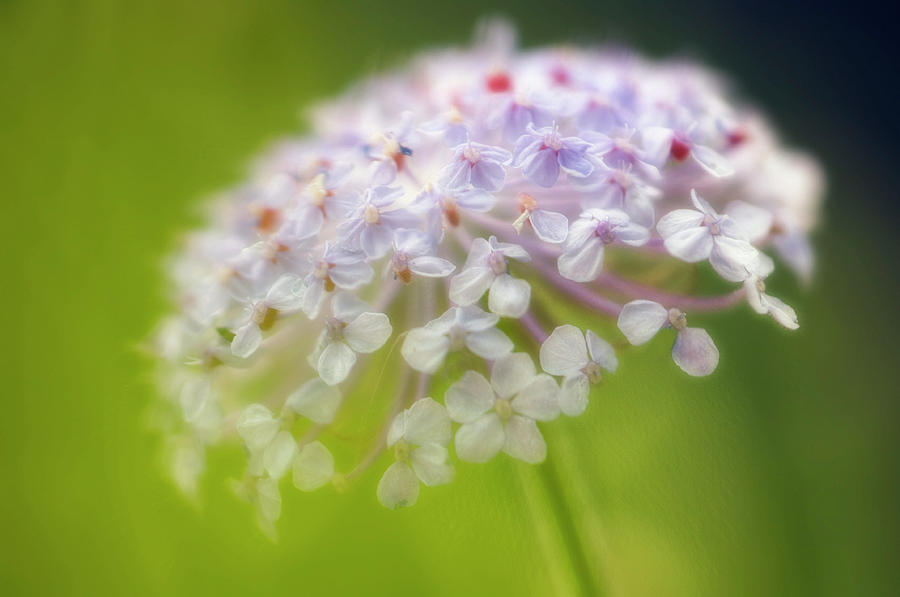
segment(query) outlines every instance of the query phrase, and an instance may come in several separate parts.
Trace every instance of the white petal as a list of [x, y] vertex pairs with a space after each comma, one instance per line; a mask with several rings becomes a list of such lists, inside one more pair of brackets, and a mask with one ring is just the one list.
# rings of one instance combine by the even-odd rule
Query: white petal
[[662, 216], [657, 223], [656, 227], [658, 232], [664, 239], [678, 232], [690, 229], [701, 227], [704, 218], [704, 214], [696, 210], [684, 209], [677, 209]]
[[773, 216], [772, 212], [768, 210], [741, 200], [736, 200], [731, 202], [726, 206], [725, 213], [737, 223], [749, 241], [754, 242], [763, 238], [771, 231]]
[[559, 387], [554, 379], [546, 374], [539, 374], [527, 385], [521, 390], [511, 402], [512, 409], [516, 412], [534, 420], [547, 421], [557, 418], [560, 412], [559, 397]]
[[[486, 330], [496, 325], [499, 320], [499, 316], [495, 314], [486, 312], [475, 306], [468, 306], [451, 309], [455, 316], [454, 323], [463, 329], [468, 332], [477, 332]], [[431, 327], [436, 321], [430, 322], [427, 327]]]
[[277, 480], [270, 478], [260, 478], [257, 483], [257, 495], [258, 505], [262, 518], [267, 521], [273, 522], [280, 517], [282, 500], [278, 488]]
[[798, 318], [794, 309], [779, 299], [769, 295], [764, 295], [764, 299], [769, 312], [778, 323], [787, 328], [793, 330], [799, 328]]
[[544, 342], [540, 349], [540, 362], [543, 370], [553, 375], [568, 375], [578, 372], [589, 362], [584, 335], [577, 327], [567, 324], [556, 328]]
[[345, 323], [349, 323], [361, 314], [372, 310], [369, 305], [350, 292], [343, 291], [335, 294], [332, 303], [332, 310], [334, 317]]
[[266, 303], [273, 308], [284, 312], [288, 312], [300, 309], [303, 300], [301, 279], [293, 275], [287, 274], [280, 277], [272, 286], [266, 294]]
[[237, 430], [251, 452], [261, 451], [268, 446], [280, 429], [280, 422], [275, 419], [269, 409], [260, 404], [251, 404], [243, 410], [236, 425]]
[[604, 255], [604, 243], [598, 238], [592, 237], [575, 250], [564, 253], [558, 257], [557, 266], [560, 274], [566, 278], [578, 282], [589, 282], [595, 280], [602, 270]]
[[240, 328], [232, 340], [231, 346], [231, 350], [234, 355], [241, 358], [248, 358], [257, 351], [262, 341], [262, 334], [258, 325], [251, 321]]
[[664, 244], [671, 255], [690, 263], [702, 261], [708, 258], [713, 248], [713, 238], [707, 227], [698, 227], [684, 230], [675, 233], [665, 239]]
[[494, 271], [487, 267], [475, 266], [465, 269], [451, 279], [449, 290], [449, 297], [452, 302], [460, 306], [470, 305], [479, 300], [484, 293], [490, 288], [495, 276]]
[[588, 399], [590, 391], [590, 383], [587, 377], [581, 373], [564, 379], [560, 391], [560, 395], [559, 402], [561, 411], [568, 416], [577, 416], [583, 413], [588, 404]]
[[380, 503], [387, 508], [394, 509], [415, 505], [419, 492], [419, 481], [409, 464], [405, 462], [394, 462], [385, 472], [377, 485], [377, 496]]
[[527, 311], [530, 301], [531, 289], [529, 284], [524, 280], [514, 278], [507, 273], [496, 277], [491, 285], [488, 300], [488, 304], [490, 311], [502, 316], [514, 318], [519, 318]]
[[763, 295], [760, 291], [757, 285], [759, 278], [756, 276], [751, 276], [744, 281], [744, 290], [748, 303], [754, 311], [760, 314], [766, 314], [768, 311], [763, 299]]
[[527, 385], [533, 381], [536, 375], [536, 369], [530, 356], [525, 353], [511, 353], [496, 360], [491, 371], [491, 385], [498, 396], [505, 399], [511, 398]]
[[758, 251], [746, 241], [729, 238], [725, 236], [716, 236], [709, 258], [710, 263], [718, 274], [728, 281], [739, 282], [746, 280], [757, 267], [759, 256]]
[[332, 422], [342, 399], [340, 391], [337, 387], [327, 385], [318, 377], [308, 381], [288, 397], [286, 404], [297, 413], [306, 417], [315, 423], [322, 424], [327, 424]]
[[549, 243], [561, 243], [566, 240], [568, 232], [568, 220], [565, 215], [555, 212], [537, 209], [531, 212], [530, 217], [530, 221], [536, 235], [542, 240]]
[[534, 420], [522, 416], [514, 415], [506, 422], [506, 436], [503, 451], [513, 457], [528, 463], [535, 464], [542, 462], [546, 457], [546, 444]]
[[635, 300], [624, 305], [619, 315], [617, 323], [619, 328], [631, 344], [637, 346], [647, 342], [668, 322], [668, 311], [661, 304], [647, 300]]
[[411, 444], [421, 446], [427, 444], [436, 444], [442, 446], [449, 444], [451, 437], [451, 422], [446, 408], [429, 397], [417, 400], [407, 411], [406, 424], [404, 432], [404, 439]]
[[691, 157], [705, 170], [712, 175], [716, 177], [725, 177], [734, 174], [734, 169], [728, 160], [723, 156], [708, 147], [697, 145], [693, 145], [690, 152]]
[[449, 348], [450, 341], [447, 336], [433, 331], [427, 328], [415, 328], [409, 331], [404, 339], [401, 349], [401, 354], [409, 365], [414, 369], [421, 372], [431, 374], [435, 373], [443, 363]]
[[450, 418], [459, 423], [467, 423], [476, 419], [493, 407], [495, 398], [493, 389], [486, 379], [479, 373], [472, 371], [467, 371], [462, 378], [450, 386], [445, 393], [444, 399]]
[[205, 377], [190, 379], [184, 383], [180, 395], [180, 403], [185, 421], [189, 423], [195, 423], [200, 419], [209, 402], [212, 395], [212, 390], [210, 380]]
[[334, 341], [328, 343], [324, 348], [318, 359], [317, 370], [320, 376], [325, 383], [329, 385], [334, 385], [339, 383], [346, 378], [355, 363], [357, 358], [356, 354], [346, 343], [339, 341]]
[[359, 353], [371, 353], [383, 346], [392, 333], [392, 327], [387, 316], [383, 313], [373, 313], [367, 312], [361, 314], [345, 326], [343, 332], [345, 340], [353, 350]]
[[613, 347], [591, 330], [587, 330], [586, 334], [586, 338], [588, 350], [591, 360], [599, 365], [604, 369], [612, 373], [616, 371], [618, 365], [618, 361]]
[[505, 441], [504, 427], [498, 415], [490, 412], [470, 422], [465, 423], [457, 430], [454, 440], [457, 455], [460, 460], [471, 462], [486, 462], [495, 456], [503, 446]]
[[685, 372], [693, 376], [705, 376], [711, 374], [717, 366], [719, 354], [714, 342], [705, 330], [698, 328], [686, 328], [678, 332], [672, 351], [673, 360]]
[[319, 441], [315, 441], [303, 446], [293, 460], [293, 483], [299, 490], [308, 492], [319, 488], [330, 482], [334, 474], [334, 458], [328, 449]]
[[444, 446], [435, 444], [426, 444], [410, 452], [410, 463], [416, 475], [426, 486], [435, 486], [448, 483], [453, 480], [455, 472], [453, 465], [449, 461], [448, 451]]
[[263, 453], [263, 462], [265, 469], [272, 478], [279, 479], [285, 475], [291, 466], [292, 461], [297, 451], [297, 445], [295, 440], [289, 431], [281, 431], [275, 437]]
[[513, 347], [513, 343], [503, 332], [496, 328], [491, 328], [478, 332], [471, 332], [466, 335], [465, 342], [468, 349], [476, 355], [486, 359], [496, 359], [510, 352]]
[[488, 259], [492, 251], [490, 244], [485, 238], [474, 238], [470, 246], [468, 255], [463, 267], [464, 270], [474, 267], [486, 267]]
[[451, 261], [434, 256], [423, 256], [416, 257], [409, 261], [409, 269], [415, 274], [425, 277], [445, 277], [452, 273], [456, 267]]

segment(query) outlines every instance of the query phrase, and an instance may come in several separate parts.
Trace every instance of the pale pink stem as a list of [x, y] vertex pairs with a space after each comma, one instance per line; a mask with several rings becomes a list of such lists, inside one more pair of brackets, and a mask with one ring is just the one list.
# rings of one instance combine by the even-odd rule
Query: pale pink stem
[[536, 319], [531, 311], [528, 311], [518, 320], [539, 345], [544, 343], [548, 335]]
[[690, 296], [667, 292], [647, 286], [609, 274], [601, 274], [596, 283], [632, 297], [652, 300], [668, 307], [677, 307], [682, 309], [711, 311], [724, 309], [732, 306], [740, 301], [745, 295], [743, 287], [726, 294], [710, 296]]

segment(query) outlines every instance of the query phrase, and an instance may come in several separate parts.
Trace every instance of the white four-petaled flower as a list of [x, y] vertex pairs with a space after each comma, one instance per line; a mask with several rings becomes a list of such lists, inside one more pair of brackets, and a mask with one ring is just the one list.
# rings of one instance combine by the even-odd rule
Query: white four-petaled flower
[[468, 371], [446, 391], [445, 400], [450, 417], [461, 425], [455, 436], [456, 453], [460, 459], [473, 462], [484, 462], [491, 459], [501, 450], [513, 457], [531, 463], [540, 463], [546, 458], [546, 444], [535, 422], [555, 419], [559, 414], [558, 387], [554, 379], [545, 374], [537, 374], [530, 356], [523, 353], [513, 353], [497, 359], [493, 366], [490, 384], [480, 373]]
[[667, 309], [658, 303], [647, 300], [635, 300], [624, 305], [618, 319], [618, 326], [632, 345], [640, 345], [649, 341], [660, 330], [665, 327], [670, 327], [676, 330], [677, 334], [672, 351], [673, 360], [683, 371], [693, 376], [705, 376], [711, 374], [716, 368], [719, 358], [718, 350], [710, 336], [704, 329], [687, 327], [686, 318], [683, 312], [675, 308]]
[[657, 222], [657, 230], [664, 240], [665, 246], [672, 255], [688, 262], [696, 262], [708, 259], [713, 268], [725, 279], [734, 282], [740, 282], [748, 278], [748, 272], [756, 268], [759, 252], [748, 241], [744, 232], [729, 216], [719, 214], [692, 189], [691, 199], [696, 210], [678, 209], [668, 213]]
[[344, 380], [357, 360], [357, 353], [371, 353], [378, 349], [385, 343], [392, 333], [392, 327], [386, 314], [372, 312], [367, 304], [348, 293], [337, 293], [332, 302], [333, 316], [326, 321], [325, 328], [320, 336], [315, 350], [309, 357], [309, 362], [317, 371], [324, 382], [329, 385], [334, 385]]
[[513, 343], [503, 332], [495, 327], [500, 317], [495, 314], [487, 313], [475, 306], [452, 307], [438, 318], [429, 322], [423, 327], [413, 329], [408, 332], [401, 348], [401, 354], [409, 365], [415, 370], [426, 373], [434, 373], [440, 368], [449, 351], [466, 348], [476, 355], [486, 359], [493, 359], [509, 353], [513, 347]]
[[590, 282], [597, 278], [602, 270], [605, 247], [616, 242], [632, 246], [644, 245], [649, 239], [649, 231], [644, 227], [634, 223], [625, 212], [615, 209], [599, 209], [593, 208], [583, 211], [577, 220], [571, 224], [567, 239], [563, 246], [563, 253], [558, 259], [558, 267], [560, 274], [569, 279], [579, 282]]
[[450, 462], [447, 447], [451, 438], [451, 423], [445, 407], [427, 397], [416, 401], [413, 405], [396, 416], [388, 430], [387, 447], [394, 452], [395, 462], [388, 467], [378, 484], [377, 495], [380, 502], [385, 506], [392, 509], [415, 504], [418, 498], [420, 481], [428, 487], [449, 483], [454, 477], [454, 468]]
[[502, 316], [517, 318], [522, 316], [527, 309], [530, 299], [530, 286], [526, 281], [512, 277], [508, 272], [508, 258], [526, 262], [531, 259], [528, 254], [520, 245], [500, 242], [492, 235], [489, 240], [478, 238], [473, 241], [466, 261], [461, 272], [451, 279], [449, 291], [450, 300], [461, 306], [471, 305], [480, 299], [485, 292], [489, 290], [488, 305], [492, 312]]
[[563, 413], [569, 416], [576, 416], [584, 412], [587, 406], [591, 383], [598, 383], [604, 370], [614, 373], [619, 365], [613, 347], [590, 329], [584, 334], [577, 327], [567, 324], [556, 328], [542, 344], [540, 350], [540, 361], [542, 369], [548, 373], [564, 377], [560, 395], [560, 406]]

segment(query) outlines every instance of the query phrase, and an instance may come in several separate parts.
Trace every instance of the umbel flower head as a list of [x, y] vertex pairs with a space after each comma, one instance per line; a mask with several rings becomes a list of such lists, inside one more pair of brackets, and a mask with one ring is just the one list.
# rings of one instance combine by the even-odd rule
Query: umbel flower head
[[[162, 387], [174, 408], [169, 429], [175, 478], [187, 492], [194, 491], [208, 450], [223, 442], [242, 441], [248, 460], [237, 489], [253, 503], [268, 528], [278, 518], [288, 477], [301, 492], [331, 486], [343, 492], [365, 475], [381, 474], [376, 499], [389, 508], [413, 505], [425, 489], [452, 483], [459, 463], [510, 457], [533, 465], [554, 454], [541, 431], [589, 410], [606, 376], [614, 375], [627, 344], [671, 343], [674, 365], [690, 376], [712, 375], [720, 357], [711, 333], [694, 326], [706, 311], [746, 305], [788, 329], [798, 328], [798, 315], [763, 283], [775, 267], [772, 255], [805, 280], [814, 265], [807, 237], [814, 224], [822, 186], [815, 163], [782, 147], [759, 114], [731, 102], [718, 78], [693, 63], [648, 61], [620, 50], [557, 48], [517, 51], [508, 26], [493, 24], [471, 49], [426, 53], [399, 71], [367, 80], [313, 112], [308, 135], [283, 142], [260, 161], [248, 181], [213, 202], [207, 226], [190, 234], [170, 264], [175, 309], [158, 334]], [[698, 269], [734, 288], [721, 295], [698, 295], [692, 281]]]

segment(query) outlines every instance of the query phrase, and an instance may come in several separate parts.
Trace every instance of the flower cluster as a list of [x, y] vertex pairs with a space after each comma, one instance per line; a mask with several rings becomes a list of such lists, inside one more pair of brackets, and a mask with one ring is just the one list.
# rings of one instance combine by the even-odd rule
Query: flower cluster
[[[260, 162], [248, 182], [213, 202], [207, 227], [191, 234], [171, 265], [176, 311], [158, 335], [163, 387], [179, 414], [170, 431], [176, 479], [187, 491], [194, 489], [208, 447], [237, 435], [244, 442], [249, 464], [238, 486], [268, 524], [281, 513], [279, 480], [290, 472], [296, 487], [305, 492], [330, 484], [341, 490], [392, 455], [376, 491], [380, 503], [392, 508], [416, 503], [421, 488], [450, 483], [455, 461], [486, 462], [501, 452], [529, 464], [544, 461], [548, 449], [539, 427], [561, 416], [576, 417], [588, 409], [591, 389], [618, 366], [615, 344], [651, 342], [664, 328], [674, 331], [673, 363], [690, 376], [710, 375], [720, 355], [708, 332], [687, 325], [687, 315], [746, 303], [791, 330], [799, 325], [794, 310], [768, 293], [764, 280], [773, 270], [772, 252], [804, 279], [811, 274], [812, 256], [807, 237], [813, 227], [821, 190], [815, 163], [782, 147], [761, 117], [729, 102], [718, 79], [698, 66], [678, 62], [652, 63], [619, 51], [562, 48], [516, 51], [507, 27], [499, 25], [470, 49], [427, 53], [402, 71], [370, 79], [312, 113], [310, 134], [281, 144]], [[706, 268], [736, 289], [721, 295], [698, 295], [691, 285], [695, 268]], [[581, 329], [564, 317], [576, 309], [597, 329]], [[633, 263], [652, 264], [669, 272], [664, 283]]]

